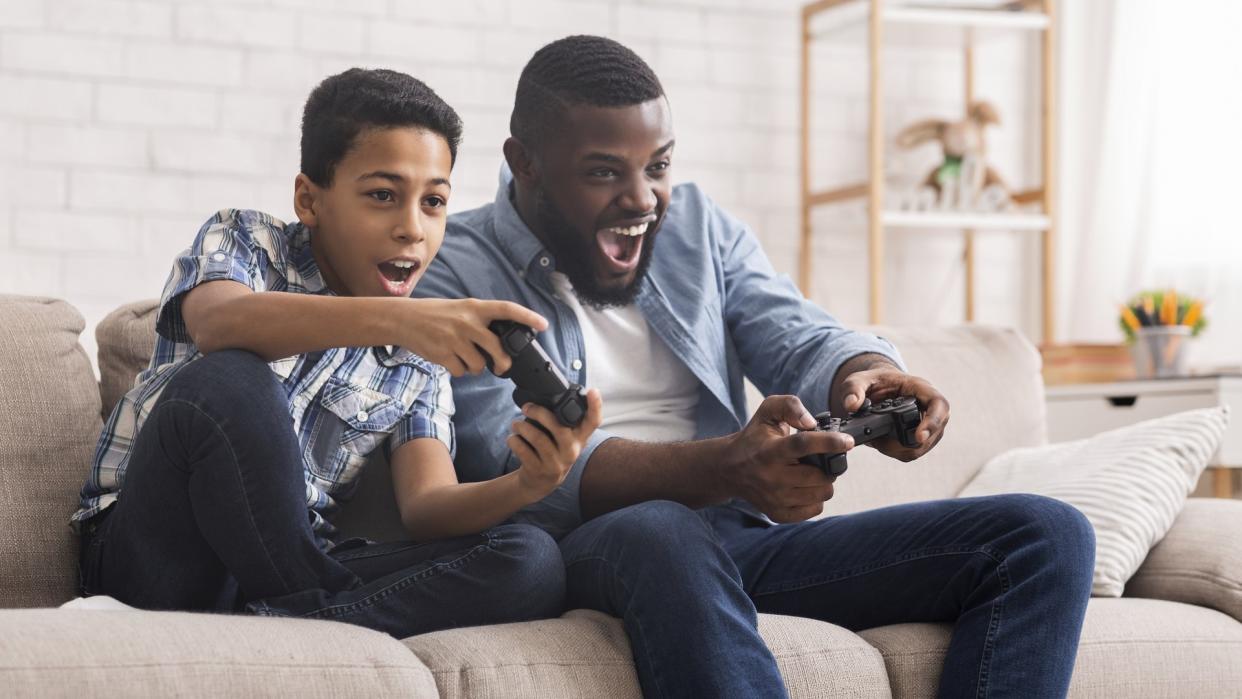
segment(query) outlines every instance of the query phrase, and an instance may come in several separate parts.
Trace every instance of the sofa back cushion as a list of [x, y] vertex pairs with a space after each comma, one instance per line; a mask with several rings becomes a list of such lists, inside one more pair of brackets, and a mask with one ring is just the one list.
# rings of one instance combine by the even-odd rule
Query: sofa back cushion
[[836, 481], [835, 496], [825, 509], [827, 515], [841, 514], [901, 503], [955, 497], [991, 457], [1014, 447], [1039, 445], [1046, 442], [1046, 415], [1040, 355], [1017, 330], [983, 325], [962, 325], [950, 327], [873, 327], [865, 329], [890, 340], [900, 351], [910, 373], [928, 379], [951, 403], [951, 418], [941, 442], [928, 454], [909, 464], [892, 459], [865, 445], [849, 453], [849, 470]]
[[77, 567], [77, 538], [67, 523], [77, 505], [79, 490], [86, 476], [101, 429], [99, 390], [90, 362], [77, 340], [85, 324], [82, 316], [66, 302], [52, 299], [0, 294], [0, 416], [0, 548], [0, 607], [34, 607], [60, 604], [76, 595]]

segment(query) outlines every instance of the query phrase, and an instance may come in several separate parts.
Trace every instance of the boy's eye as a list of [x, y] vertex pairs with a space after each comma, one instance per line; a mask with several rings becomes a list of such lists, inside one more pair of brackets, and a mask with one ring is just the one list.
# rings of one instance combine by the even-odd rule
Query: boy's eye
[[395, 196], [393, 192], [389, 190], [378, 190], [376, 191], [368, 192], [367, 195], [381, 202], [390, 202], [395, 200]]
[[445, 199], [439, 196], [429, 196], [424, 200], [425, 204], [434, 208], [439, 208], [447, 205]]

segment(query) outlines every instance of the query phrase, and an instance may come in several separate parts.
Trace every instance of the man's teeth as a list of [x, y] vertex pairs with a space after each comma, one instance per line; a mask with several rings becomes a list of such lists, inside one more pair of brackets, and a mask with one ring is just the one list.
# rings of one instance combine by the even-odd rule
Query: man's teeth
[[630, 237], [635, 237], [643, 234], [648, 226], [648, 223], [643, 223], [628, 227], [617, 227], [605, 229], [605, 232]]
[[396, 260], [391, 262], [393, 266], [404, 269], [408, 269], [413, 267], [414, 263], [413, 261], [400, 260]]

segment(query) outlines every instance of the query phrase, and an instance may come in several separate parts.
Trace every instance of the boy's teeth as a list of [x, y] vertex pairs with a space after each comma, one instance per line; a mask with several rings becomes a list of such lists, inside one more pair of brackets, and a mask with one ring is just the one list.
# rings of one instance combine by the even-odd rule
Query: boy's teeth
[[413, 262], [411, 261], [397, 260], [392, 262], [393, 265], [399, 268], [407, 269], [413, 267]]

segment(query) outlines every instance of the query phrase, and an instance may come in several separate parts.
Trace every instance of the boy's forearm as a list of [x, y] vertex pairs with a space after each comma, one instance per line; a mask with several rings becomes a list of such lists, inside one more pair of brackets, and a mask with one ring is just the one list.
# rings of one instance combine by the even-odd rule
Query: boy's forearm
[[720, 503], [738, 496], [734, 478], [735, 450], [731, 449], [731, 436], [717, 438], [688, 442], [666, 443], [649, 443], [620, 439], [610, 439], [596, 448], [586, 466], [581, 478], [579, 501], [582, 516], [585, 520], [640, 502], [659, 499], [676, 501], [694, 509]]
[[523, 507], [539, 499], [523, 489], [516, 471], [487, 481], [447, 485], [423, 494], [409, 504], [409, 514], [403, 516], [404, 527], [417, 542], [473, 534], [495, 526], [503, 522]]
[[247, 294], [223, 301], [216, 305], [195, 332], [194, 342], [203, 353], [224, 349], [245, 349], [271, 361], [304, 353], [338, 347], [360, 347], [397, 344], [400, 304], [409, 300], [400, 298], [344, 297], [318, 296], [281, 292], [261, 292]]

